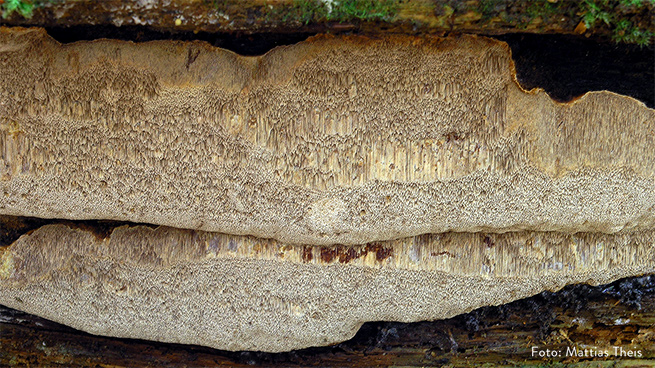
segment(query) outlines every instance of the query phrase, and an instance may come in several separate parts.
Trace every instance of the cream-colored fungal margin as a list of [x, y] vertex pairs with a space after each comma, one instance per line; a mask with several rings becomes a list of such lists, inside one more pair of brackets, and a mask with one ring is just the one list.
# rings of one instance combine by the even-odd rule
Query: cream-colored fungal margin
[[0, 303], [54, 320], [94, 334], [204, 345], [226, 350], [255, 350], [276, 352], [341, 342], [353, 336], [363, 322], [383, 320], [405, 322], [446, 318], [483, 306], [502, 304], [546, 290], [556, 290], [570, 283], [606, 283], [621, 277], [644, 274], [655, 271], [655, 233], [562, 235], [557, 233], [529, 232], [497, 234], [452, 233], [429, 235], [352, 247], [338, 246], [296, 246], [258, 238], [169, 228], [119, 227], [108, 238], [99, 238], [87, 230], [71, 229], [63, 225], [47, 225], [19, 239], [6, 249], [1, 259], [9, 259], [0, 267]]
[[556, 104], [542, 91], [524, 92], [517, 84], [507, 44], [480, 37], [435, 38], [397, 37], [370, 39], [362, 37], [316, 37], [296, 45], [277, 48], [260, 57], [245, 57], [198, 42], [159, 41], [140, 44], [106, 40], [60, 45], [41, 29], [0, 29], [0, 214], [73, 219], [113, 219], [268, 238], [295, 244], [358, 244], [447, 231], [518, 231], [607, 232], [652, 229], [655, 219], [655, 133], [655, 112], [634, 99], [607, 92], [592, 92], [569, 104]]

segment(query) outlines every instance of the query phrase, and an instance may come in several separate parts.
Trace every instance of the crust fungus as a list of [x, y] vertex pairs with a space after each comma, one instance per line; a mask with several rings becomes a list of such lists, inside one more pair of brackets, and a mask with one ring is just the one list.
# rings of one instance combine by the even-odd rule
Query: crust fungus
[[60, 224], [43, 226], [0, 249], [0, 303], [96, 334], [205, 345], [228, 350], [280, 351], [335, 343], [352, 337], [363, 322], [376, 320], [413, 321], [445, 318], [486, 305], [496, 305], [580, 281], [597, 284], [654, 271], [655, 171], [655, 111], [631, 98], [604, 91], [589, 93], [570, 103], [557, 103], [541, 90], [525, 91], [517, 84], [508, 46], [483, 37], [315, 37], [295, 45], [277, 48], [260, 57], [245, 57], [201, 43], [158, 41], [139, 44], [107, 40], [60, 45], [39, 29], [1, 29], [0, 37], [0, 214], [76, 220], [101, 219], [155, 224], [161, 227], [118, 227], [105, 236]]

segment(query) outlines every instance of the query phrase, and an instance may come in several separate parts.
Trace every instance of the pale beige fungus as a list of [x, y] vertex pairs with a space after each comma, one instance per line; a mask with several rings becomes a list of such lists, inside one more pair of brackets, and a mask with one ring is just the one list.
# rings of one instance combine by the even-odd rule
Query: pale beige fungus
[[353, 336], [363, 322], [383, 320], [404, 322], [446, 318], [483, 306], [502, 304], [546, 290], [556, 290], [570, 283], [601, 284], [626, 276], [652, 272], [655, 268], [655, 234], [651, 232], [618, 235], [596, 234], [568, 235], [532, 232], [497, 234], [436, 234], [353, 247], [295, 246], [257, 238], [169, 228], [119, 227], [107, 238], [98, 238], [87, 230], [71, 229], [63, 225], [48, 225], [20, 238], [0, 258], [0, 303], [54, 320], [94, 334], [206, 345], [226, 350], [255, 350], [275, 352], [341, 342]]
[[65, 219], [105, 219], [152, 223], [163, 227], [118, 227], [107, 237], [62, 224], [43, 226], [0, 249], [0, 303], [96, 334], [205, 345], [226, 350], [283, 351], [348, 340], [366, 320], [413, 321], [445, 318], [483, 306], [500, 304], [572, 283], [601, 283], [655, 271], [655, 111], [634, 99], [608, 92], [591, 92], [568, 104], [557, 103], [541, 90], [524, 91], [517, 85], [507, 44], [480, 37], [315, 37], [295, 45], [279, 47], [260, 57], [245, 57], [198, 42], [159, 41], [140, 44], [106, 40], [60, 45], [39, 29], [0, 29], [0, 214]]
[[75, 219], [113, 219], [272, 238], [295, 244], [354, 244], [448, 231], [506, 231], [519, 230], [614, 233], [623, 229], [650, 229], [655, 219], [654, 142], [655, 112], [633, 99], [606, 92], [592, 92], [569, 104], [556, 104], [543, 91], [523, 92], [513, 79], [513, 68], [507, 44], [480, 37], [436, 38], [394, 37], [378, 40], [361, 37], [318, 37], [296, 45], [277, 48], [260, 57], [244, 57], [198, 42], [188, 43], [163, 41], [140, 44], [103, 40], [60, 45], [39, 30], [1, 30], [0, 42], [4, 68], [0, 72], [0, 214]]

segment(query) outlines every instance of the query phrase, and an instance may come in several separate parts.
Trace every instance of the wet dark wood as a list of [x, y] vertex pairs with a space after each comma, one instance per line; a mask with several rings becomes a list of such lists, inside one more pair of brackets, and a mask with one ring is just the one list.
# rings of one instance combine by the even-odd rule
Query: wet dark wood
[[[407, 324], [390, 322], [367, 323], [352, 340], [330, 347], [308, 349], [278, 354], [250, 352], [225, 352], [202, 347], [93, 336], [16, 310], [0, 307], [0, 366], [123, 367], [221, 367], [284, 366], [289, 367], [312, 366], [440, 366], [447, 364], [452, 366], [473, 367], [488, 363], [498, 366], [538, 366], [547, 363], [566, 363], [575, 366], [654, 366], [655, 351], [655, 276], [622, 280], [606, 286], [593, 287], [582, 285], [568, 287], [556, 293], [548, 292], [502, 306], [484, 308], [448, 320]], [[588, 349], [588, 355], [608, 350], [609, 357], [578, 357], [542, 358], [532, 355], [532, 347], [560, 351], [565, 355], [567, 348]], [[641, 352], [641, 359], [615, 356], [613, 348]]]

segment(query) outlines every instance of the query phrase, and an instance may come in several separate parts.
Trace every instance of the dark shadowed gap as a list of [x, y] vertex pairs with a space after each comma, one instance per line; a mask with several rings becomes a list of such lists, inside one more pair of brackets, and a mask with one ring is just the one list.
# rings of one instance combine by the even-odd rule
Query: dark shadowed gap
[[606, 90], [638, 99], [651, 108], [655, 108], [655, 51], [652, 45], [650, 48], [627, 44], [619, 44], [569, 35], [508, 34], [494, 37], [508, 43], [511, 48], [517, 71], [517, 79], [525, 89], [542, 88], [553, 98], [561, 102], [570, 101], [589, 91]]
[[16, 216], [0, 215], [0, 248], [9, 246], [21, 236], [46, 225], [55, 224], [63, 224], [72, 228], [76, 228], [92, 232], [97, 238], [102, 239], [109, 237], [114, 229], [121, 226], [148, 226], [154, 228], [158, 227], [157, 225], [107, 220], [76, 220], [48, 219], [32, 217], [22, 217]]
[[217, 33], [182, 31], [161, 30], [140, 26], [125, 26], [119, 27], [104, 25], [98, 26], [84, 25], [67, 27], [46, 28], [49, 35], [61, 43], [68, 43], [85, 40], [91, 40], [103, 38], [123, 40], [137, 42], [144, 42], [156, 40], [204, 41], [216, 47], [224, 48], [245, 56], [263, 55], [268, 51], [278, 46], [293, 44], [300, 42], [315, 34], [311, 32], [301, 33], [256, 33], [252, 34], [238, 33]]

